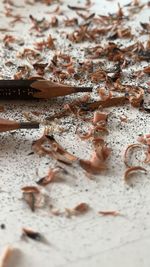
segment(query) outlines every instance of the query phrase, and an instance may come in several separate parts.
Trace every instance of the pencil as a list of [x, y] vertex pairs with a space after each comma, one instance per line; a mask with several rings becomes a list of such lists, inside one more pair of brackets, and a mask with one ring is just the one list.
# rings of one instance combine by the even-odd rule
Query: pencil
[[24, 100], [37, 99], [49, 99], [55, 97], [68, 95], [80, 92], [90, 92], [92, 91], [92, 87], [79, 87], [55, 83], [47, 80], [0, 80], [0, 99], [6, 99], [10, 100], [11, 99], [20, 99]]
[[0, 118], [0, 132], [4, 132], [13, 130], [24, 129], [38, 129], [39, 127], [39, 123], [35, 122], [19, 122], [12, 120], [11, 120]]

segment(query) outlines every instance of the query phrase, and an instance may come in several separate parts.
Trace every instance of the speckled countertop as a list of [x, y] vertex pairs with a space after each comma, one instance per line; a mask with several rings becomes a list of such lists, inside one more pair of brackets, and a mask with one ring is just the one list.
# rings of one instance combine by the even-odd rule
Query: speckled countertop
[[[148, 175], [138, 173], [133, 177], [132, 186], [126, 185], [123, 179], [125, 168], [123, 161], [123, 153], [128, 144], [136, 143], [138, 134], [150, 133], [150, 118], [148, 113], [144, 113], [136, 109], [126, 106], [118, 108], [110, 108], [111, 112], [108, 122], [108, 128], [110, 133], [107, 137], [107, 142], [113, 150], [108, 163], [109, 168], [107, 172], [92, 179], [88, 179], [81, 168], [69, 168], [69, 173], [65, 178], [65, 182], [59, 183], [52, 183], [46, 190], [49, 195], [51, 203], [58, 209], [71, 208], [81, 202], [89, 203], [91, 209], [87, 214], [70, 218], [52, 215], [48, 209], [39, 209], [33, 213], [22, 199], [21, 187], [28, 185], [35, 185], [37, 178], [46, 175], [49, 167], [54, 165], [53, 161], [47, 157], [41, 158], [34, 154], [29, 155], [32, 142], [40, 137], [43, 132], [43, 126], [38, 130], [23, 130], [10, 133], [1, 133], [0, 138], [1, 147], [0, 156], [0, 224], [5, 224], [6, 228], [0, 230], [0, 251], [9, 244], [22, 252], [15, 260], [15, 267], [42, 267], [71, 267], [75, 266], [82, 267], [99, 266], [112, 267], [116, 266], [127, 267], [150, 267], [150, 256], [149, 252], [150, 240], [150, 179], [149, 174], [150, 166], [146, 165]], [[19, 1], [19, 5], [24, 7], [16, 7], [15, 13], [24, 15], [24, 24], [20, 23], [10, 26], [11, 19], [3, 16], [0, 12], [1, 28], [8, 28], [14, 30], [10, 33], [0, 32], [1, 40], [5, 34], [12, 34], [25, 41], [25, 46], [32, 46], [37, 38], [33, 35], [28, 35], [31, 24], [29, 14], [42, 18], [47, 10], [54, 8], [56, 4], [51, 7], [38, 3], [34, 6], [30, 5], [24, 6], [24, 1]], [[0, 105], [4, 105], [5, 109], [1, 116], [7, 118], [24, 119], [23, 112], [37, 111], [44, 111], [47, 115], [57, 109], [69, 99], [74, 97], [66, 97], [57, 101], [17, 102], [5, 103], [1, 101]], [[71, 116], [61, 121], [68, 131], [54, 134], [58, 141], [69, 151], [83, 158], [89, 158], [91, 151], [91, 142], [80, 141], [75, 132], [78, 121]], [[6, 49], [1, 42], [0, 59], [1, 57], [0, 74], [2, 78], [12, 78], [22, 61], [16, 61], [16, 54], [23, 48], [17, 44], [13, 51]], [[56, 30], [52, 28], [52, 34], [57, 37], [57, 45], [61, 51], [70, 53], [76, 57], [84, 58], [84, 45], [77, 44], [71, 49], [64, 38], [60, 38], [63, 26]], [[30, 240], [26, 242], [20, 238], [23, 227], [31, 228], [41, 233], [47, 238], [49, 245], [47, 245]], [[95, 0], [92, 10], [102, 14], [117, 11], [117, 1]], [[139, 28], [139, 21], [148, 22], [149, 12], [148, 7], [135, 16], [131, 23], [134, 29]], [[98, 215], [98, 210], [118, 210], [123, 216], [107, 217]], [[118, 117], [123, 114], [128, 117], [129, 123], [122, 123]], [[62, 7], [66, 10], [68, 3], [74, 5], [80, 2], [66, 0]], [[5, 66], [5, 59], [15, 62], [13, 66]], [[48, 52], [45, 56], [45, 61], [51, 59], [53, 52]], [[144, 158], [144, 152], [137, 152], [137, 158]], [[0, 1], [0, 10], [3, 10], [4, 4]], [[129, 1], [118, 1], [122, 5]], [[51, 74], [47, 74], [47, 78], [51, 78]], [[132, 160], [138, 161], [136, 158]]]

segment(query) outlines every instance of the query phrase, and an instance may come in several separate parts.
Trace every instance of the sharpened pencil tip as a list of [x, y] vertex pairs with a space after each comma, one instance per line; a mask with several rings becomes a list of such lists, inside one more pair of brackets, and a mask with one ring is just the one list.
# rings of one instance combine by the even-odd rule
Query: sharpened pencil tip
[[93, 87], [75, 87], [75, 91], [78, 92], [92, 92]]
[[37, 122], [20, 122], [20, 129], [38, 129], [39, 127], [39, 123]]

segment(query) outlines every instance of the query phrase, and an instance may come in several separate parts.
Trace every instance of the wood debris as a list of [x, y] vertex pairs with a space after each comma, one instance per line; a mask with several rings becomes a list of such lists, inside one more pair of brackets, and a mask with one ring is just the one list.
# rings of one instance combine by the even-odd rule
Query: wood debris
[[34, 212], [36, 208], [43, 208], [45, 205], [48, 199], [48, 197], [39, 187], [35, 186], [26, 186], [21, 189], [23, 193], [23, 198], [29, 206], [32, 211]]
[[143, 147], [139, 144], [132, 144], [128, 146], [125, 151], [124, 156], [124, 162], [127, 167], [131, 167], [132, 164], [129, 164], [128, 161], [128, 156], [129, 158], [128, 154], [132, 152], [130, 151], [132, 151], [136, 148], [140, 148]]
[[112, 210], [114, 211], [101, 211], [97, 212], [101, 215], [106, 216], [119, 216], [120, 214], [120, 212], [116, 211]]
[[81, 203], [79, 204], [72, 209], [66, 208], [65, 211], [66, 216], [69, 217], [80, 215], [87, 213], [90, 209], [89, 205], [85, 203]]
[[48, 244], [48, 242], [44, 236], [40, 233], [28, 228], [23, 228], [22, 231], [22, 239], [26, 240], [24, 239], [28, 238], [31, 239], [35, 241], [43, 243]]
[[20, 250], [17, 249], [11, 246], [7, 246], [4, 250], [0, 257], [0, 267], [15, 266], [14, 260], [17, 255], [18, 258], [18, 251], [20, 255]]
[[124, 176], [125, 183], [126, 181], [127, 183], [130, 177], [130, 173], [131, 174], [137, 171], [144, 171], [142, 172], [147, 173], [146, 169], [144, 167], [138, 166], [132, 166], [134, 167], [130, 167], [125, 171]]

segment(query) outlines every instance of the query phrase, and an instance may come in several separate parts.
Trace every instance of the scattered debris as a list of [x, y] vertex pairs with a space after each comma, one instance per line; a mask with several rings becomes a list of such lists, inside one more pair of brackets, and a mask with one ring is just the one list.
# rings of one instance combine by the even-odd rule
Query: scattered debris
[[134, 167], [130, 167], [125, 171], [124, 178], [125, 182], [128, 182], [130, 174], [131, 174], [137, 171], [143, 171], [146, 175], [147, 171], [144, 167], [138, 166], [132, 166]]
[[44, 236], [38, 232], [36, 232], [31, 229], [23, 228], [22, 231], [22, 239], [24, 239], [28, 238], [33, 240], [39, 242], [43, 243], [48, 244], [48, 242]]
[[100, 211], [98, 212], [100, 215], [107, 216], [119, 216], [120, 214], [120, 212], [116, 211]]

